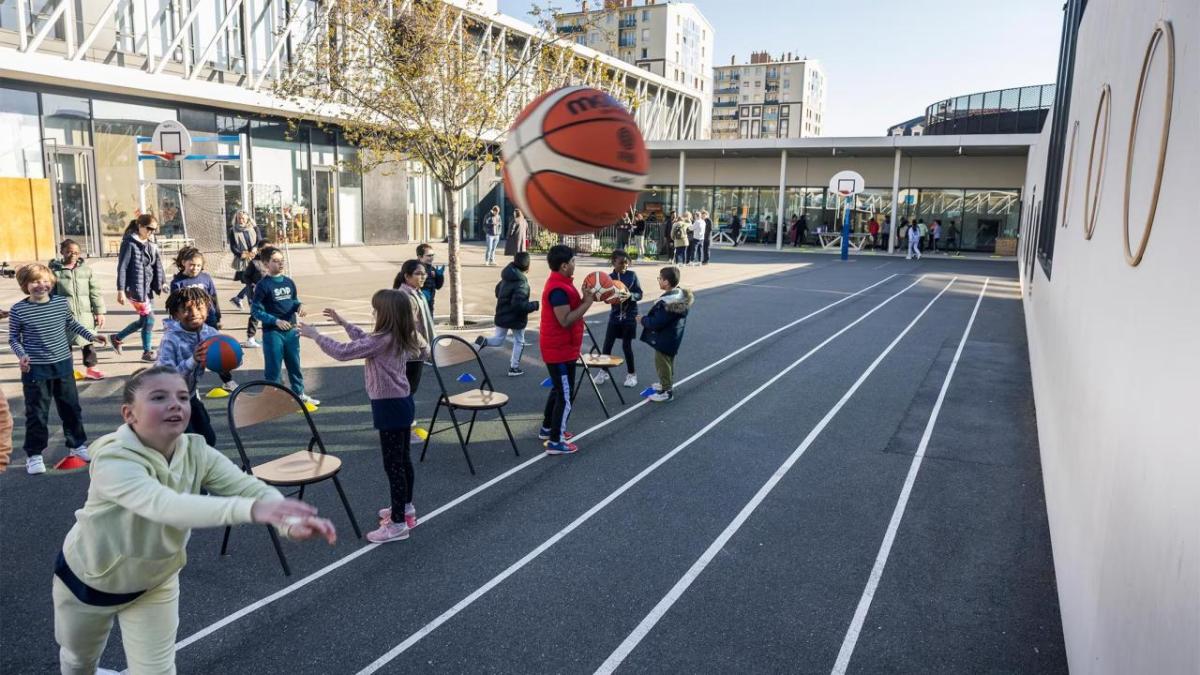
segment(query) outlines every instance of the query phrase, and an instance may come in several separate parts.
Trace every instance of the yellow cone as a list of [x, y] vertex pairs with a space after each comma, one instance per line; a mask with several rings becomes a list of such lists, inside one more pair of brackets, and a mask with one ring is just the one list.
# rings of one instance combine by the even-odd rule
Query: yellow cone
[[304, 402], [304, 406], [306, 411], [310, 413], [318, 411], [318, 407], [308, 402]]
[[211, 399], [216, 399], [228, 397], [232, 394], [222, 387], [215, 387], [206, 394], [206, 398]]
[[85, 374], [77, 370], [73, 370], [74, 380], [79, 381], [85, 379]]
[[428, 431], [423, 428], [417, 427], [413, 427], [411, 432], [423, 440], [428, 439]]

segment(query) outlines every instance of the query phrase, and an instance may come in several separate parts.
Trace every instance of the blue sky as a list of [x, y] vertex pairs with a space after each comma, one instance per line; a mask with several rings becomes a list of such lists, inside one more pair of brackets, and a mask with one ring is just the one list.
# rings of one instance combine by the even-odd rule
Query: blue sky
[[[881, 136], [889, 125], [923, 114], [926, 105], [952, 96], [993, 89], [1052, 82], [1055, 77], [1063, 0], [733, 0], [694, 0], [714, 27], [716, 39], [714, 65], [727, 64], [735, 53], [739, 63], [747, 63], [751, 51], [766, 50], [776, 55], [788, 51], [821, 60], [828, 79], [825, 120], [827, 136]], [[531, 0], [498, 0], [501, 12], [527, 21]], [[578, 10], [578, 1], [556, 0], [552, 3], [566, 10]]]

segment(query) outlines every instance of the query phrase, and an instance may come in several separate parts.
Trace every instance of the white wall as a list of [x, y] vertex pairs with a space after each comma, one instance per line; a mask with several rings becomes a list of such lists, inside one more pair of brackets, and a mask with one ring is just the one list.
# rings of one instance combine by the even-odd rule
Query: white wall
[[[1066, 207], [1066, 227], [1057, 231], [1051, 280], [1036, 262], [1022, 280], [1046, 495], [1068, 659], [1074, 673], [1200, 673], [1200, 283], [1197, 276], [1200, 235], [1196, 205], [1199, 170], [1200, 3], [1190, 0], [1133, 3], [1123, 0], [1090, 0], [1081, 28], [1069, 119], [1080, 123]], [[1143, 55], [1158, 17], [1173, 21], [1176, 44], [1175, 101], [1161, 194], [1148, 248], [1139, 267], [1128, 266], [1123, 257], [1122, 211], [1129, 131]], [[1161, 45], [1150, 72], [1133, 161], [1130, 227], [1135, 247], [1146, 217], [1164, 106], [1165, 45]], [[1089, 146], [1101, 84], [1112, 87], [1111, 133], [1094, 236], [1089, 242], [1083, 236], [1083, 207]], [[1044, 143], [1031, 154], [1025, 213], [1029, 214], [1044, 171]]]

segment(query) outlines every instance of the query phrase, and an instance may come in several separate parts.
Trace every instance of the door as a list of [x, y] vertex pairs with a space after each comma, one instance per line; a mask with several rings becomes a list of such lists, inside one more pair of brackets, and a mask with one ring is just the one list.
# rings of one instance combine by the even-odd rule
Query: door
[[76, 148], [49, 146], [46, 151], [45, 157], [47, 173], [51, 181], [51, 193], [58, 241], [69, 238], [76, 241], [85, 255], [94, 256], [104, 254], [100, 247], [95, 181], [94, 156], [91, 148]]
[[314, 182], [312, 207], [313, 227], [313, 245], [335, 245], [337, 196], [337, 185], [335, 172], [330, 167], [315, 167], [313, 173]]

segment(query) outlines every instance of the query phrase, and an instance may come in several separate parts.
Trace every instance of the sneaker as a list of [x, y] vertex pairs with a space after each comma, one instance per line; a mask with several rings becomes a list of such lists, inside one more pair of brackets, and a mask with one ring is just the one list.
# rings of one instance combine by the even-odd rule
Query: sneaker
[[105, 373], [93, 367], [86, 369], [84, 375], [86, 379], [94, 380], [98, 380], [102, 379], [106, 376]]
[[241, 343], [241, 347], [252, 349], [256, 349], [261, 347], [261, 343], [259, 343], [254, 337], [250, 337]]
[[404, 540], [409, 537], [409, 528], [403, 523], [388, 522], [381, 525], [377, 530], [367, 533], [366, 538], [373, 543], [387, 543], [387, 542]]
[[[538, 439], [545, 441], [551, 439], [551, 430], [547, 427], [541, 427], [538, 434]], [[573, 438], [574, 434], [570, 432], [565, 432], [561, 435], [563, 440], [569, 440]]]
[[123, 340], [120, 338], [115, 336], [110, 336], [109, 343], [110, 346], [113, 350], [118, 355], [122, 354], [122, 350]]
[[555, 455], [572, 454], [578, 452], [578, 446], [569, 442], [565, 441], [553, 442], [549, 441], [545, 442], [546, 454], [551, 455]]
[[657, 402], [667, 402], [673, 399], [673, 392], [669, 390], [667, 391], [660, 391], [648, 397], [649, 400]]
[[156, 361], [157, 357], [156, 352], [152, 351], [144, 351], [140, 359], [144, 362], [148, 362], [152, 363]]
[[477, 336], [474, 341], [474, 344], [480, 349], [481, 349], [487, 346], [486, 338], [483, 336]]
[[609, 380], [609, 376], [606, 371], [602, 370], [597, 370], [592, 376], [592, 381], [596, 384], [603, 384]]
[[240, 296], [236, 296], [230, 299], [230, 303], [239, 309], [242, 309], [242, 300]]
[[525, 371], [518, 367], [510, 367], [507, 372], [507, 376], [511, 377], [515, 377], [524, 375]]
[[656, 383], [651, 384], [651, 388], [655, 391], [658, 392], [662, 392], [662, 387], [661, 383]]
[[230, 381], [223, 383], [222, 386], [223, 389], [229, 392], [233, 392], [237, 389], [238, 385], [234, 380], [230, 380]]
[[322, 403], [320, 401], [310, 396], [306, 394], [299, 395], [300, 400], [305, 403], [314, 406], [318, 406]]
[[86, 462], [90, 462], [91, 460], [87, 445], [82, 445], [70, 451], [70, 456], [76, 457]]
[[41, 455], [34, 455], [28, 457], [26, 464], [27, 473], [33, 475], [44, 474], [46, 471], [44, 460]]
[[[407, 504], [404, 512], [405, 524], [409, 529], [415, 528], [418, 523], [415, 507], [411, 504]], [[378, 514], [382, 525], [386, 525], [391, 518], [392, 511], [391, 507], [386, 507], [379, 510]]]
[[625, 377], [623, 384], [624, 387], [632, 388], [637, 386], [638, 382], [636, 374], [630, 373]]

